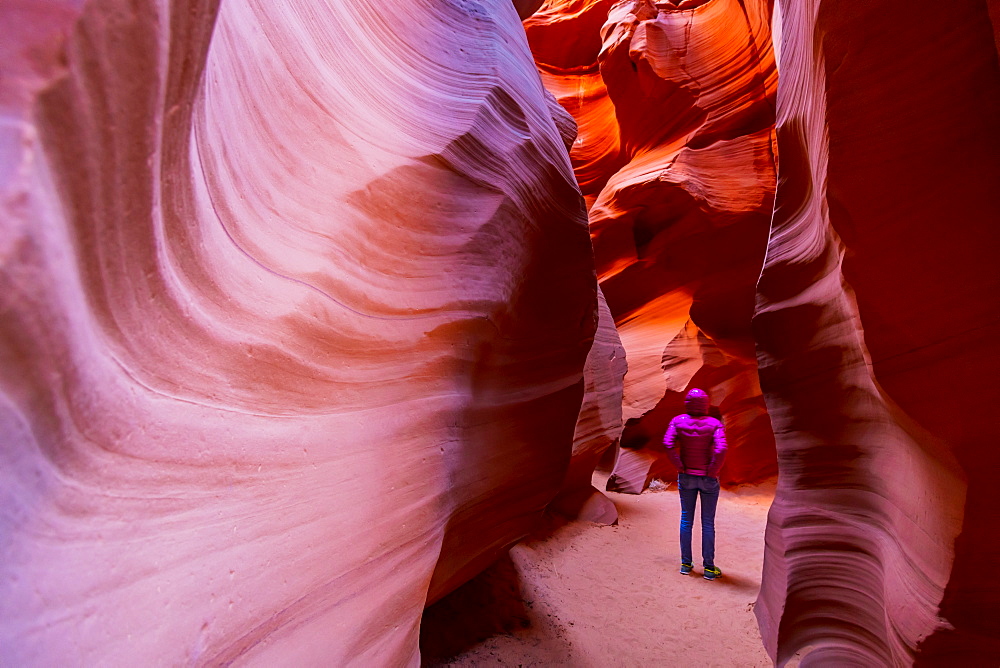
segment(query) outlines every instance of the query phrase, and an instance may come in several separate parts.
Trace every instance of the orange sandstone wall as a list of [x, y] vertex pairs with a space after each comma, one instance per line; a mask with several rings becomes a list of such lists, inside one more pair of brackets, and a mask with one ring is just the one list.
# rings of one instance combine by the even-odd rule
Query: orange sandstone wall
[[4, 43], [0, 175], [0, 660], [4, 665], [274, 663], [398, 665], [418, 663], [417, 628], [423, 607], [473, 575], [525, 534], [565, 481], [584, 386], [582, 373], [595, 331], [596, 284], [583, 204], [565, 150], [574, 124], [543, 90], [513, 4], [307, 1], [276, 3], [92, 0], [85, 2], [6, 2], [0, 9], [0, 43]]
[[754, 345], [750, 329], [756, 283], [765, 251], [775, 183], [773, 128], [776, 79], [768, 2], [729, 0], [674, 3], [642, 0], [549, 0], [524, 25], [544, 83], [575, 118], [580, 130], [571, 154], [578, 180], [590, 206], [590, 222], [598, 276], [630, 363], [624, 382], [624, 429], [618, 465], [610, 485], [619, 491], [640, 492], [653, 475], [671, 476], [672, 470], [661, 457], [661, 438], [671, 417], [682, 410], [682, 396], [692, 384], [709, 390], [726, 421], [732, 449], [722, 477], [727, 482], [758, 480], [776, 472], [773, 437], [757, 378]]
[[930, 5], [881, 0], [853, 5], [821, 0], [782, 0], [778, 105], [780, 164], [776, 209], [754, 320], [762, 384], [776, 432], [781, 478], [767, 528], [764, 579], [756, 610], [767, 648], [780, 666], [796, 656], [805, 665], [1000, 665], [1000, 587], [989, 573], [1000, 560], [998, 428], [995, 417], [1000, 373], [1000, 274], [997, 270], [1000, 212], [1000, 69], [997, 50], [997, 3], [959, 2], [942, 11]]
[[547, 0], [524, 24], [533, 55], [544, 85], [577, 122], [578, 133], [570, 152], [575, 173], [582, 192], [590, 206], [613, 174], [628, 161], [621, 153], [616, 113], [601, 74], [599, 58], [602, 48], [601, 28], [607, 19], [612, 0]]

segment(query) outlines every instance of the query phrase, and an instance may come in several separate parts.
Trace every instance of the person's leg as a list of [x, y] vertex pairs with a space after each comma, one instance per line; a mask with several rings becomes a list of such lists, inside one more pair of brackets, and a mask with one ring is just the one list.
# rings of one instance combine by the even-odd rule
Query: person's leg
[[702, 548], [703, 561], [706, 568], [715, 568], [715, 517], [719, 494], [719, 482], [717, 478], [701, 478], [701, 514]]
[[698, 490], [686, 474], [678, 474], [678, 488], [681, 506], [680, 531], [680, 540], [681, 560], [682, 564], [693, 564], [692, 547], [692, 540], [693, 520]]

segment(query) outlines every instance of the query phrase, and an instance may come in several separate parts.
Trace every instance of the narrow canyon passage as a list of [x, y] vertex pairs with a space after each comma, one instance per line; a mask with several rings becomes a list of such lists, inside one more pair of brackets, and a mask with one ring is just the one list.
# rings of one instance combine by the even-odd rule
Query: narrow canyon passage
[[[1000, 582], [988, 575], [1000, 558], [1000, 422], [1000, 298], [1000, 0], [920, 4], [889, 0], [439, 0], [9, 0], [0, 10], [0, 666], [389, 666], [441, 665], [1000, 666]], [[718, 520], [718, 561], [725, 578], [705, 582], [695, 530], [695, 576], [678, 574], [678, 494], [661, 439], [692, 387], [707, 392], [728, 439]]]
[[[699, 523], [695, 528], [695, 572], [688, 576], [678, 574], [677, 536], [679, 509], [676, 485], [654, 485], [641, 495], [607, 493], [619, 510], [619, 525], [605, 526], [579, 521], [555, 524], [512, 549], [509, 557], [427, 611], [422, 632], [423, 661], [427, 666], [635, 666], [639, 665], [770, 666], [752, 610], [760, 585], [766, 515], [774, 494], [775, 480], [758, 485], [745, 485], [721, 492], [717, 520], [717, 558], [725, 577], [713, 582], [701, 578]], [[594, 485], [602, 489], [608, 474], [595, 474]]]

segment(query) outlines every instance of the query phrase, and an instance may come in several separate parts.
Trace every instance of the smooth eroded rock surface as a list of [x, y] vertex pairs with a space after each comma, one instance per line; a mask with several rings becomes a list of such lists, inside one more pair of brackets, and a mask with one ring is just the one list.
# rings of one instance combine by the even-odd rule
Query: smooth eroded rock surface
[[997, 272], [1000, 164], [1000, 66], [986, 2], [962, 3], [940, 13], [882, 0], [846, 12], [840, 2], [783, 1], [778, 126], [780, 165], [776, 210], [753, 326], [759, 346], [760, 376], [777, 439], [781, 476], [767, 531], [764, 578], [756, 610], [767, 649], [779, 665], [798, 656], [804, 665], [991, 665], [1000, 664], [1000, 587], [981, 567], [1000, 562], [1000, 535], [995, 513], [1000, 497], [994, 474], [1000, 467], [996, 421], [1000, 276]]
[[625, 351], [602, 293], [598, 289], [598, 324], [593, 345], [584, 368], [585, 393], [574, 436], [573, 451], [568, 472], [562, 488], [550, 507], [565, 516], [606, 524], [615, 524], [618, 516], [614, 504], [591, 485], [594, 471], [609, 449], [617, 447], [622, 429], [622, 381], [627, 369]]
[[776, 78], [767, 2], [726, 0], [678, 5], [637, 0], [613, 3], [599, 0], [550, 0], [524, 24], [532, 51], [546, 85], [581, 128], [571, 153], [579, 184], [588, 201], [598, 275], [630, 363], [624, 382], [624, 447], [643, 450], [641, 455], [624, 454], [612, 480], [618, 490], [641, 489], [652, 475], [673, 476], [670, 465], [660, 466], [662, 435], [670, 418], [682, 410], [682, 395], [694, 384], [707, 389], [723, 413], [730, 436], [730, 455], [722, 475], [724, 482], [758, 481], [776, 472], [773, 438], [757, 380], [754, 347], [749, 325], [753, 310], [754, 288], [763, 261], [773, 200], [775, 173], [773, 131]]
[[627, 159], [621, 155], [616, 113], [600, 71], [599, 55], [602, 48], [601, 28], [608, 18], [612, 0], [547, 0], [537, 12], [524, 22], [525, 31], [544, 84], [564, 108], [572, 114], [578, 125], [578, 134], [572, 146], [571, 157], [579, 185], [589, 204], [593, 202], [612, 174], [622, 167]]
[[0, 663], [12, 665], [254, 663], [392, 665], [417, 663], [417, 629], [422, 608], [483, 568], [525, 533], [564, 483], [583, 391], [582, 373], [595, 328], [596, 286], [583, 206], [564, 147], [573, 124], [543, 89], [511, 3], [295, 2], [92, 1], [4, 4], [0, 11], [4, 49], [0, 186]]

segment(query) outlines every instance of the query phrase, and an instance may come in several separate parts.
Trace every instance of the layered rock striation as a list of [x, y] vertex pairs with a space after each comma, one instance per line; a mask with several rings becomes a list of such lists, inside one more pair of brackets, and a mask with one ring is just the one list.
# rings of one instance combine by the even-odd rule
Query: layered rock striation
[[684, 392], [695, 383], [710, 391], [731, 432], [731, 455], [722, 476], [727, 483], [758, 480], [776, 472], [773, 438], [756, 376], [754, 344], [750, 330], [755, 285], [763, 259], [773, 201], [775, 174], [773, 131], [776, 78], [767, 2], [727, 0], [675, 4], [649, 1], [549, 0], [524, 26], [545, 84], [581, 127], [571, 154], [580, 186], [588, 201], [598, 275], [630, 362], [625, 380], [623, 451], [611, 485], [619, 491], [641, 491], [653, 475], [672, 476], [672, 469], [661, 457], [660, 441], [670, 417], [681, 411]]
[[0, 663], [16, 665], [258, 662], [394, 665], [418, 663], [417, 630], [422, 608], [480, 570], [524, 534], [565, 482], [584, 387], [582, 373], [595, 331], [596, 285], [583, 205], [564, 147], [573, 123], [543, 89], [511, 3], [293, 2], [271, 3], [91, 0], [84, 3], [6, 3], [0, 10], [4, 46], [0, 178], [0, 601]]
[[993, 478], [1000, 464], [994, 408], [997, 398], [1000, 275], [997, 271], [1000, 163], [1000, 66], [987, 2], [969, 2], [939, 14], [884, 0], [845, 11], [838, 2], [780, 1], [782, 20], [778, 122], [780, 165], [776, 210], [754, 318], [762, 385], [776, 434], [781, 477], [767, 527], [764, 578], [756, 610], [767, 648], [778, 665], [800, 658], [803, 665], [997, 665], [1000, 660], [1000, 618], [994, 612], [1000, 589], [981, 567], [1000, 562], [996, 509], [1000, 494]]
[[607, 20], [612, 0], [547, 0], [524, 24], [535, 61], [545, 86], [578, 123], [578, 134], [573, 143], [570, 153], [577, 180], [588, 204], [592, 204], [610, 176], [619, 170], [628, 159], [621, 154], [616, 112], [601, 74], [599, 58], [602, 48], [601, 28]]

